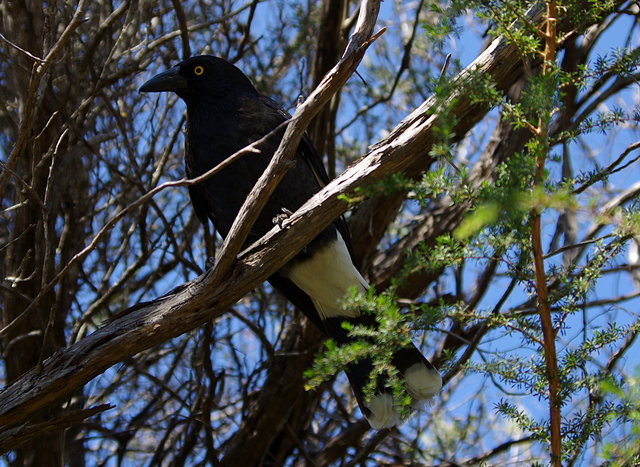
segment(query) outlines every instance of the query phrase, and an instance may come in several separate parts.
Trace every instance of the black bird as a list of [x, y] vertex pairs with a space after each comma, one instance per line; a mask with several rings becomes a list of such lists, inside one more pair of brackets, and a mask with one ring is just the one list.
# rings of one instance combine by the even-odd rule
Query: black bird
[[[238, 68], [221, 58], [213, 56], [197, 56], [188, 59], [149, 80], [140, 88], [141, 92], [174, 91], [187, 105], [186, 174], [191, 178], [201, 175], [239, 150], [265, 136], [290, 117], [286, 111], [270, 98], [260, 95], [250, 81]], [[342, 325], [345, 320], [353, 324], [376, 325], [371, 316], [343, 309], [340, 304], [351, 286], [363, 291], [367, 290], [368, 284], [356, 267], [351, 248], [350, 237], [345, 221], [341, 217], [323, 231], [268, 281], [330, 337], [340, 344], [348, 343], [352, 339]], [[245, 199], [275, 152], [284, 132], [280, 130], [259, 145], [260, 153], [245, 155], [202, 183], [189, 187], [191, 201], [200, 220], [206, 224], [210, 219], [219, 233], [226, 236]], [[256, 241], [273, 227], [274, 219], [286, 212], [294, 212], [329, 181], [321, 159], [306, 134], [298, 145], [294, 166], [289, 170], [273, 193], [254, 225], [247, 240], [247, 244]], [[394, 426], [402, 421], [390, 391], [380, 377], [377, 382], [378, 392], [368, 401], [363, 392], [373, 365], [367, 359], [348, 364], [347, 374], [361, 409], [373, 428], [378, 429]], [[434, 395], [442, 388], [441, 376], [412, 343], [395, 353], [393, 360], [415, 407]]]

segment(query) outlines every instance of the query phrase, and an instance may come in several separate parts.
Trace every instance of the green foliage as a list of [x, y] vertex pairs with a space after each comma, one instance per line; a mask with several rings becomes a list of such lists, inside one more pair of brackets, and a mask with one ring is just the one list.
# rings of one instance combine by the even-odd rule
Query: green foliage
[[[538, 321], [528, 311], [515, 311], [507, 314], [492, 314], [488, 320], [491, 328], [502, 329], [505, 335], [520, 338], [522, 348], [532, 348], [534, 357], [525, 358], [519, 353], [515, 355], [497, 355], [486, 361], [468, 364], [469, 369], [483, 374], [525, 394], [531, 394], [542, 400], [548, 399], [547, 370], [542, 357], [542, 335]], [[596, 329], [575, 346], [567, 347], [560, 353], [559, 360], [560, 392], [555, 403], [568, 408], [579, 392], [593, 393], [606, 375], [596, 368], [591, 370], [592, 361], [611, 346], [618, 344], [626, 337], [637, 333], [640, 328], [640, 322], [623, 327], [611, 322], [603, 329]], [[565, 324], [572, 316], [583, 312], [583, 305], [605, 268], [619, 252], [626, 237], [622, 235], [611, 235], [609, 243], [597, 244], [585, 266], [577, 270], [556, 268], [558, 287], [553, 295], [554, 321], [560, 336], [565, 330]], [[600, 435], [612, 417], [620, 415], [620, 406], [606, 400], [582, 410], [565, 413], [562, 430], [564, 443], [564, 451], [567, 456], [579, 451], [585, 442]], [[546, 419], [536, 419], [528, 416], [508, 400], [502, 400], [496, 407], [498, 412], [508, 418], [523, 430], [533, 434], [542, 441], [548, 440], [548, 423]]]
[[489, 75], [476, 70], [470, 73], [468, 81], [466, 85], [468, 90], [467, 96], [473, 104], [477, 104], [481, 103], [487, 105], [488, 107], [492, 107], [503, 102], [504, 98], [503, 94], [497, 89], [493, 80]]
[[637, 368], [635, 377], [630, 377], [617, 381], [610, 377], [603, 378], [599, 386], [602, 396], [612, 398], [611, 409], [607, 414], [607, 421], [622, 431], [622, 439], [618, 442], [608, 442], [603, 445], [602, 457], [605, 461], [604, 465], [620, 467], [640, 464], [640, 369]]
[[[391, 289], [381, 294], [376, 294], [372, 288], [365, 293], [358, 293], [354, 287], [344, 300], [344, 309], [356, 312], [372, 317], [371, 326], [353, 325], [346, 321], [342, 325], [356, 340], [346, 345], [337, 345], [332, 339], [326, 342], [325, 349], [316, 356], [313, 367], [304, 373], [307, 382], [305, 386], [307, 390], [315, 389], [341, 371], [349, 364], [366, 358], [372, 360], [372, 370], [369, 383], [365, 390], [366, 397], [372, 397], [375, 393], [379, 376], [386, 375], [386, 386], [392, 391], [395, 404], [401, 409], [401, 413], [408, 414], [411, 399], [402, 383], [397, 370], [391, 362], [395, 351], [409, 343], [411, 338], [411, 327], [415, 320], [416, 309], [411, 309], [408, 313], [401, 310], [398, 304], [398, 298]], [[422, 318], [426, 315], [424, 307], [422, 310]]]
[[435, 272], [447, 267], [454, 266], [460, 263], [464, 258], [468, 257], [468, 250], [459, 242], [448, 235], [444, 235], [437, 238], [434, 245], [421, 244], [417, 249], [407, 253], [408, 257], [405, 269], [399, 278], [399, 282], [405, 277], [420, 271]]
[[545, 428], [540, 426], [526, 414], [523, 410], [519, 409], [514, 405], [508, 401], [503, 399], [496, 406], [496, 410], [505, 417], [515, 422], [517, 426], [526, 431], [534, 433], [538, 439], [546, 439]]
[[519, 231], [526, 228], [525, 224], [526, 216], [533, 205], [551, 204], [557, 201], [554, 197], [545, 198], [544, 193], [532, 191], [530, 187], [532, 182], [535, 163], [530, 153], [519, 153], [510, 158], [507, 162], [500, 165], [497, 170], [497, 179], [495, 184], [484, 184], [476, 194], [474, 206], [465, 217], [454, 233], [455, 238], [462, 240], [470, 238], [488, 227], [498, 228], [501, 232], [514, 230]]
[[414, 183], [401, 173], [393, 173], [386, 176], [382, 179], [371, 184], [365, 187], [359, 187], [355, 189], [353, 193], [349, 195], [345, 194], [339, 195], [340, 199], [348, 203], [352, 204], [360, 202], [366, 198], [378, 196], [390, 196], [402, 190], [408, 190], [412, 188]]
[[[637, 208], [604, 210], [594, 214], [594, 198], [580, 195], [620, 171], [619, 162], [570, 176], [558, 175], [571, 144], [590, 134], [608, 135], [613, 131], [640, 118], [638, 109], [631, 111], [612, 105], [594, 111], [561, 130], [557, 118], [564, 113], [568, 91], [579, 93], [612, 79], [624, 80], [637, 73], [639, 49], [615, 49], [610, 53], [570, 70], [563, 70], [560, 64], [548, 64], [547, 73], [531, 73], [517, 101], [504, 98], [487, 75], [472, 75], [467, 83], [468, 96], [474, 104], [498, 107], [502, 120], [531, 132], [524, 147], [498, 166], [493, 183], [472, 184], [468, 170], [456, 171], [442, 164], [411, 186], [411, 196], [426, 212], [436, 200], [450, 200], [453, 205], [470, 205], [466, 216], [453, 232], [430, 240], [407, 252], [408, 261], [398, 279], [398, 284], [418, 273], [437, 274], [447, 270], [457, 274], [470, 264], [497, 261], [504, 274], [529, 294], [530, 300], [518, 308], [501, 311], [502, 303], [483, 309], [465, 308], [464, 302], [446, 308], [448, 317], [460, 326], [482, 323], [496, 335], [518, 339], [521, 343], [520, 349], [465, 363], [465, 369], [487, 376], [506, 393], [512, 391], [549, 401], [548, 371], [543, 356], [543, 338], [537, 313], [531, 250], [530, 213], [539, 213], [547, 220], [573, 213], [585, 213], [598, 223], [616, 225], [606, 235], [585, 247], [581, 260], [560, 261], [560, 256], [545, 239], [545, 263], [558, 353], [559, 395], [552, 403], [561, 407], [563, 418], [562, 425], [563, 455], [566, 460], [575, 459], [588, 443], [596, 443], [615, 420], [627, 424], [637, 423], [625, 436], [626, 449], [615, 443], [603, 444], [602, 457], [611, 465], [630, 465], [638, 460], [638, 408], [637, 381], [632, 379], [624, 383], [627, 391], [635, 384], [636, 395], [610, 390], [608, 377], [597, 361], [639, 331], [638, 321], [623, 325], [613, 322], [591, 327], [586, 324], [583, 335], [568, 344], [562, 340], [580, 318], [587, 320], [585, 311], [595, 289], [619, 258], [628, 239], [639, 232]], [[476, 2], [453, 2], [460, 8], [473, 8], [476, 15], [493, 26], [490, 34], [503, 36], [517, 47], [524, 61], [540, 58], [541, 34], [525, 19], [529, 2], [507, 1], [480, 1]], [[543, 443], [549, 442], [549, 420], [545, 417], [533, 417], [507, 397], [496, 404], [496, 412]], [[455, 119], [448, 121], [446, 101], [443, 97], [434, 109], [444, 114], [444, 123], [433, 131], [439, 140], [431, 154], [439, 160], [451, 160], [453, 152], [446, 144], [452, 140]], [[590, 9], [576, 10], [570, 2], [560, 6], [562, 14], [584, 19], [604, 14], [612, 8], [611, 2], [593, 2]], [[557, 144], [565, 144], [562, 154], [553, 153]], [[437, 96], [451, 88], [435, 86]], [[441, 31], [431, 26], [428, 34], [438, 36]], [[545, 160], [545, 170], [539, 173], [537, 163]]]
[[[561, 95], [557, 93], [560, 88], [558, 81], [558, 69], [546, 74], [541, 73], [530, 77], [517, 104], [505, 102], [503, 106], [504, 113], [510, 120], [516, 128], [525, 128], [529, 126], [535, 127], [540, 126], [544, 127], [548, 126], [553, 114], [553, 110], [560, 105], [560, 101]], [[535, 138], [530, 141], [532, 143], [537, 140]]]
[[461, 28], [458, 24], [457, 19], [462, 10], [453, 1], [444, 8], [441, 2], [428, 2], [428, 9], [437, 20], [434, 22], [423, 22], [422, 25], [424, 35], [435, 44], [439, 46], [443, 46], [443, 41], [447, 39], [452, 35], [458, 36]]
[[534, 56], [540, 49], [541, 39], [535, 27], [527, 18], [527, 12], [531, 6], [530, 2], [515, 0], [500, 1], [486, 0], [476, 0], [469, 2], [456, 2], [470, 9], [472, 6], [477, 17], [493, 26], [488, 32], [495, 37], [502, 36], [514, 44], [523, 56]]
[[627, 78], [631, 77], [635, 74], [640, 63], [640, 52], [637, 48], [633, 49], [614, 48], [610, 53], [602, 55], [598, 55], [592, 66], [593, 71], [589, 76], [595, 79], [601, 79], [610, 76], [618, 76], [622, 78]]

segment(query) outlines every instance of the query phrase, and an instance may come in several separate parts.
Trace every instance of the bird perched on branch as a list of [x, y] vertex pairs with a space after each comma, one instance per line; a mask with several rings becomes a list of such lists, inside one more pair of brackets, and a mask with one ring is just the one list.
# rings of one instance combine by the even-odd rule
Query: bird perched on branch
[[[238, 68], [221, 58], [210, 56], [195, 56], [150, 79], [140, 88], [141, 92], [173, 91], [185, 101], [187, 107], [186, 170], [188, 178], [194, 178], [206, 172], [236, 152], [262, 138], [290, 118], [289, 114], [270, 98], [260, 95], [250, 81]], [[365, 292], [369, 286], [355, 265], [346, 222], [341, 217], [319, 234], [283, 268], [269, 278], [269, 282], [339, 345], [354, 341], [342, 323], [374, 325], [375, 319], [368, 315], [342, 308], [341, 304], [350, 287]], [[219, 233], [226, 237], [244, 201], [276, 151], [284, 132], [279, 130], [257, 145], [260, 152], [243, 156], [203, 182], [189, 187], [191, 201], [200, 220], [205, 223], [211, 220]], [[274, 219], [286, 212], [294, 212], [330, 181], [321, 160], [309, 138], [305, 135], [298, 145], [294, 163], [272, 194], [249, 233], [247, 244], [253, 243], [273, 227]], [[369, 399], [364, 392], [372, 367], [371, 360], [360, 360], [347, 365], [346, 372], [360, 407], [372, 427], [378, 429], [394, 426], [401, 422], [400, 412], [383, 377], [376, 379], [377, 392]], [[414, 345], [410, 344], [395, 353], [392, 360], [415, 406], [430, 398], [440, 390], [442, 382], [439, 374]]]

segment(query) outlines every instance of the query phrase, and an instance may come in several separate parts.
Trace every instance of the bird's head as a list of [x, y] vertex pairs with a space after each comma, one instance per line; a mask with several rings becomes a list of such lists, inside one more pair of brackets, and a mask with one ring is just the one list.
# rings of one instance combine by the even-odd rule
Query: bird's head
[[214, 97], [221, 97], [234, 92], [257, 92], [248, 78], [234, 65], [219, 57], [206, 55], [192, 57], [157, 75], [146, 82], [139, 88], [139, 92], [153, 92], [172, 91], [189, 103], [193, 98]]

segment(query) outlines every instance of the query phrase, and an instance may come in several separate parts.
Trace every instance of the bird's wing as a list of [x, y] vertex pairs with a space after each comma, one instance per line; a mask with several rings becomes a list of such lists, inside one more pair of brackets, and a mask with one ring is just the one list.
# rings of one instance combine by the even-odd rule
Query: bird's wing
[[[328, 184], [330, 180], [321, 157], [316, 150], [309, 136], [305, 133], [300, 142], [298, 148], [298, 155], [300, 159], [306, 162], [317, 180], [320, 187], [322, 188]], [[334, 224], [344, 239], [353, 262], [358, 267], [353, 248], [349, 229], [344, 217], [340, 216], [334, 222]], [[270, 111], [277, 113], [283, 120], [290, 119], [291, 115], [281, 106], [277, 102], [270, 98], [265, 96], [261, 96], [261, 100]]]
[[[305, 132], [299, 144], [298, 151], [301, 158], [307, 162], [320, 186], [323, 187], [327, 185], [330, 181], [327, 173], [321, 158], [318, 154], [309, 137]], [[284, 120], [290, 119], [291, 115], [274, 100], [265, 96], [261, 96], [263, 103], [272, 111], [276, 113]]]
[[[210, 211], [207, 199], [198, 191], [194, 185], [189, 185], [188, 190], [192, 204], [198, 218], [203, 225], [206, 225], [209, 219], [214, 220]], [[189, 143], [188, 138], [186, 138], [185, 145], [185, 154], [187, 155], [185, 158], [185, 170], [186, 176], [190, 179], [198, 175], [194, 171], [191, 165], [191, 158], [188, 157], [189, 151]]]
[[323, 330], [325, 329], [320, 316], [317, 311], [310, 297], [290, 280], [284, 276], [280, 272], [276, 272], [268, 279], [269, 283], [283, 295], [299, 310], [303, 312], [305, 316], [311, 320], [318, 329]]
[[198, 218], [203, 225], [206, 225], [210, 218], [213, 222], [213, 217], [211, 213], [206, 200], [192, 185], [188, 187], [190, 198], [196, 214]]

